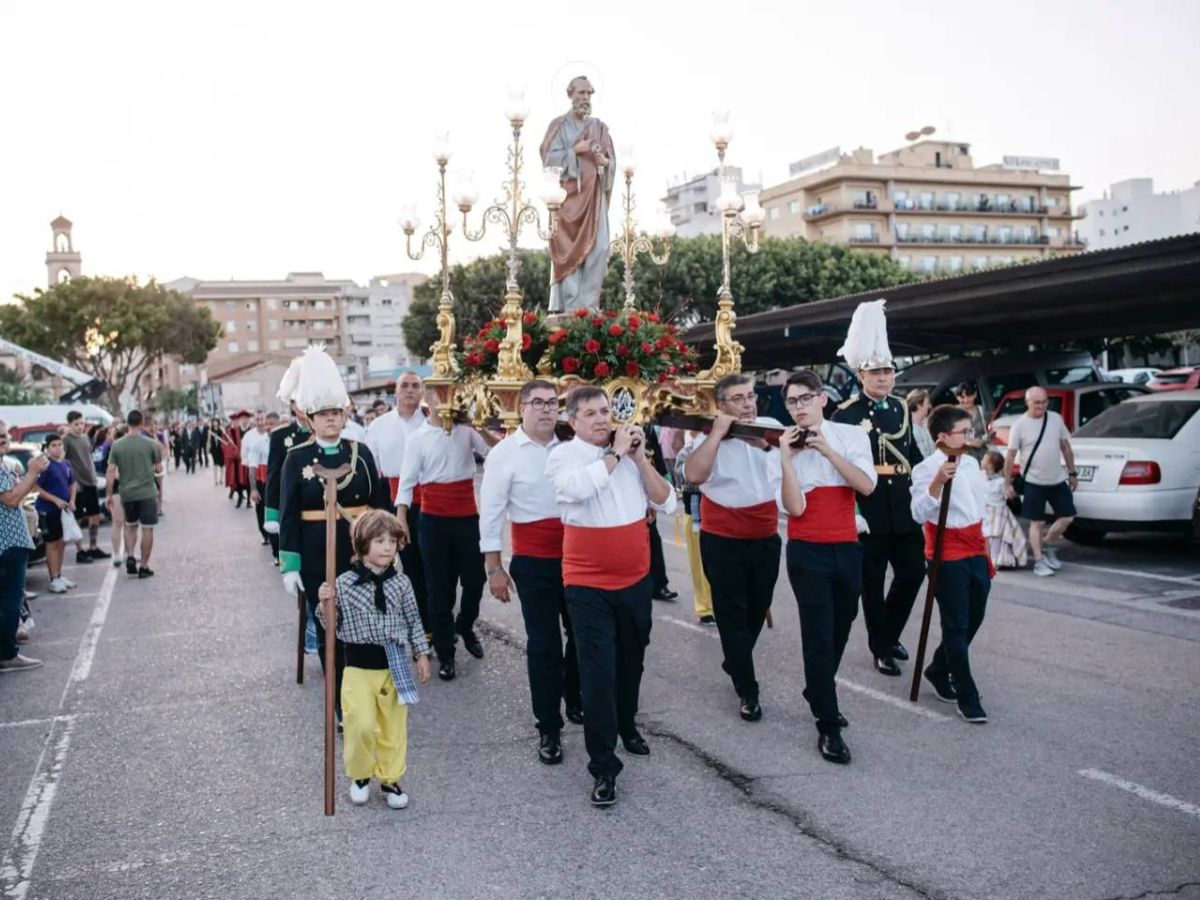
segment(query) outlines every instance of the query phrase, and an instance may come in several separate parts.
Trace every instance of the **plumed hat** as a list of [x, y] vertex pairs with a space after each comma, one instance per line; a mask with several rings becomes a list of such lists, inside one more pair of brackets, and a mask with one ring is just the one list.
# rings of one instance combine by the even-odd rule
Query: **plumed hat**
[[885, 307], [886, 300], [882, 298], [874, 301], [860, 303], [853, 314], [845, 341], [838, 352], [855, 371], [889, 368], [895, 367], [888, 341]]
[[286, 405], [295, 399], [296, 392], [298, 387], [303, 356], [298, 356], [291, 363], [281, 380], [277, 394], [278, 399]]
[[312, 346], [305, 350], [300, 360], [301, 364], [295, 398], [297, 404], [308, 416], [329, 409], [344, 410], [349, 403], [349, 398], [336, 364], [323, 347]]

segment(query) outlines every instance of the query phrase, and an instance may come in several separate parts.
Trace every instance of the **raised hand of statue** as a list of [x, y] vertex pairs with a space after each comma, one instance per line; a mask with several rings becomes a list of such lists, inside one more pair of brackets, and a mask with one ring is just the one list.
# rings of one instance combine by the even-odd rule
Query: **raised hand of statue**
[[589, 155], [592, 151], [592, 144], [587, 140], [581, 139], [573, 145], [573, 149], [577, 156]]

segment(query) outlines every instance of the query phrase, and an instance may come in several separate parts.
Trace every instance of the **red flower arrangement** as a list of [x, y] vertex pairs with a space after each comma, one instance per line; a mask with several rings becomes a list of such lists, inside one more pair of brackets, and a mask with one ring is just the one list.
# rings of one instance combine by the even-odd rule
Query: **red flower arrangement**
[[[500, 343], [506, 337], [507, 325], [501, 317], [486, 322], [475, 334], [464, 337], [462, 341], [462, 351], [459, 356], [460, 367], [465, 374], [491, 378], [496, 373]], [[521, 356], [524, 363], [532, 370], [536, 370], [537, 364], [551, 342], [544, 313], [539, 310], [522, 312], [522, 339]]]
[[546, 357], [555, 376], [570, 374], [586, 379], [605, 379], [619, 375], [661, 383], [682, 372], [691, 374], [696, 371], [696, 351], [674, 337], [675, 326], [662, 323], [656, 313], [648, 312], [607, 310], [599, 314], [581, 309], [548, 333], [546, 340], [547, 350]]

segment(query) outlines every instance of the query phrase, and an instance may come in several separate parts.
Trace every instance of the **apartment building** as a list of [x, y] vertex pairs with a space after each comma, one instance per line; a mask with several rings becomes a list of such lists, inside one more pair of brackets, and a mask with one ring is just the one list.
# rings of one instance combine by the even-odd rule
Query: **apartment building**
[[[661, 201], [667, 211], [679, 237], [691, 237], [703, 234], [721, 234], [721, 215], [717, 203], [721, 190], [718, 168], [690, 178], [685, 173], [682, 179], [670, 185]], [[726, 177], [736, 179], [739, 194], [761, 191], [761, 184], [744, 182], [741, 167], [727, 166], [725, 171]]]
[[1189, 188], [1155, 194], [1152, 178], [1134, 178], [1112, 184], [1100, 199], [1086, 201], [1080, 205], [1080, 235], [1091, 249], [1109, 249], [1143, 241], [1200, 232], [1200, 181]]
[[405, 345], [402, 323], [409, 310], [415, 288], [426, 281], [427, 276], [419, 273], [403, 273], [373, 277], [367, 287], [356, 286], [341, 293], [344, 320], [345, 352], [358, 357], [368, 378], [393, 378], [404, 369], [417, 368], [424, 364], [424, 359], [412, 356]]
[[763, 233], [769, 236], [802, 236], [809, 240], [850, 245], [862, 251], [888, 255], [900, 264], [926, 274], [961, 272], [1079, 252], [1085, 245], [1073, 232], [1072, 186], [1067, 175], [1056, 172], [1057, 161], [1006, 157], [1005, 163], [975, 167], [968, 144], [949, 141], [923, 140], [877, 157], [865, 147], [839, 156], [832, 166], [762, 190], [759, 201], [768, 214]]

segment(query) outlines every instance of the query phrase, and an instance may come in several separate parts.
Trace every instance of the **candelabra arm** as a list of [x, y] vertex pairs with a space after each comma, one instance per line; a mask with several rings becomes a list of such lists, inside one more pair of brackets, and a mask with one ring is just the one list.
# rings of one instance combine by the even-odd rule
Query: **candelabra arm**
[[462, 210], [462, 216], [464, 237], [468, 240], [475, 242], [482, 240], [486, 233], [488, 223], [503, 225], [507, 235], [512, 234], [513, 226], [512, 219], [508, 210], [501, 204], [492, 204], [482, 214], [478, 231], [470, 231], [468, 223], [467, 210]]

